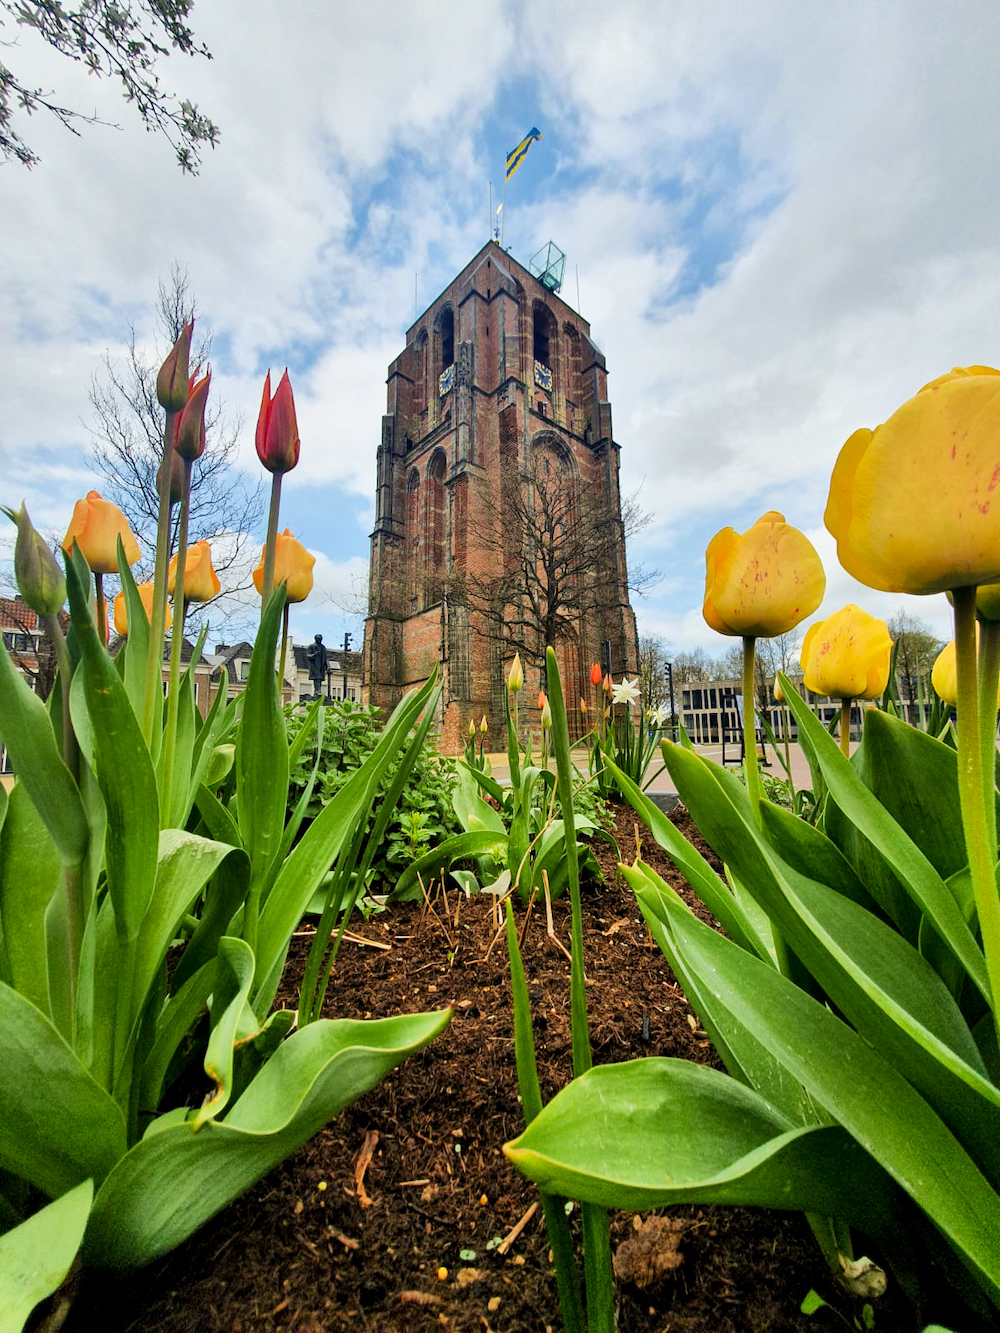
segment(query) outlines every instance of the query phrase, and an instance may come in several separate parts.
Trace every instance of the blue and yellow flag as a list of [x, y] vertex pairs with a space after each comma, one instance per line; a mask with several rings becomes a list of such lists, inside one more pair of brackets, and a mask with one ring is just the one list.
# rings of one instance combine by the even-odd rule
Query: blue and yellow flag
[[522, 141], [507, 155], [505, 180], [509, 181], [521, 164], [531, 145], [535, 140], [540, 140], [542, 136], [539, 130], [533, 127]]

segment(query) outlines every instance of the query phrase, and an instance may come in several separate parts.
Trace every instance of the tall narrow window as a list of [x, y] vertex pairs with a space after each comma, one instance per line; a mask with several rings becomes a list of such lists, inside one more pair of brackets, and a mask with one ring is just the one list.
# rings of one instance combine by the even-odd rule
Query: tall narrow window
[[445, 453], [439, 450], [433, 456], [427, 470], [425, 494], [425, 583], [427, 604], [433, 604], [440, 600], [445, 572], [445, 509], [446, 501], [444, 481], [446, 469]]
[[440, 327], [441, 331], [441, 371], [445, 370], [454, 363], [454, 314], [450, 307], [442, 311]]

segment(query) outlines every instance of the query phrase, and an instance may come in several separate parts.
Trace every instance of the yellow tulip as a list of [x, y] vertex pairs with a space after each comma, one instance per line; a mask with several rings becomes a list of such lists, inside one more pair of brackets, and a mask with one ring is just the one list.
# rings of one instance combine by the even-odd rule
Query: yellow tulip
[[76, 502], [70, 523], [61, 546], [68, 554], [72, 554], [73, 542], [77, 542], [92, 572], [96, 574], [117, 573], [117, 539], [121, 535], [126, 562], [131, 566], [140, 558], [140, 549], [121, 510], [114, 504], [104, 500], [96, 490], [91, 490], [85, 498]]
[[[127, 605], [124, 590], [116, 596], [113, 606], [113, 614], [115, 629], [120, 636], [126, 637], [128, 633]], [[153, 582], [147, 582], [136, 586], [148, 619], [151, 618], [154, 588]], [[165, 629], [169, 629], [172, 618], [169, 606], [165, 608]]]
[[805, 686], [813, 693], [843, 699], [855, 698], [872, 699], [882, 695], [888, 682], [892, 645], [892, 640], [885, 622], [850, 604], [825, 620], [810, 627], [805, 634], [800, 654]]
[[772, 511], [763, 516], [743, 535], [728, 527], [718, 532], [706, 550], [706, 582], [703, 615], [710, 627], [725, 635], [750, 637], [768, 637], [788, 632], [818, 608], [825, 590], [825, 576], [815, 548], [801, 532], [786, 523], [782, 514]]
[[[274, 585], [285, 582], [288, 602], [292, 603], [304, 601], [312, 590], [314, 559], [286, 528], [283, 534], [277, 534], [275, 554]], [[262, 548], [261, 561], [253, 573], [253, 580], [258, 592], [262, 592], [265, 548]]]
[[[184, 582], [184, 597], [187, 602], [201, 602], [210, 600], [220, 592], [221, 584], [212, 564], [211, 549], [208, 541], [204, 539], [188, 547], [186, 554]], [[168, 570], [168, 592], [172, 597], [175, 593], [177, 556], [171, 560]]]
[[858, 429], [843, 446], [834, 469], [824, 521], [836, 540], [840, 561], [846, 570], [868, 586], [887, 591], [927, 594], [998, 581], [1000, 572], [1000, 372], [985, 366], [954, 370], [925, 386], [876, 430]]
[[508, 688], [511, 693], [516, 693], [520, 691], [524, 683], [524, 678], [522, 665], [518, 653], [516, 653], [508, 675], [507, 682]]

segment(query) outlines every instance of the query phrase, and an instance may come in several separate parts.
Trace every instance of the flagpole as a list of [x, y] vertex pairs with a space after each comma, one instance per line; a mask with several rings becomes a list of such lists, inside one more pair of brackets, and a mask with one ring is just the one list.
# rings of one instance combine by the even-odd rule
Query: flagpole
[[502, 250], [504, 247], [504, 236], [506, 216], [506, 195], [507, 185], [506, 162], [505, 164], [505, 173], [503, 199], [501, 207], [502, 211], [501, 220], [500, 245]]

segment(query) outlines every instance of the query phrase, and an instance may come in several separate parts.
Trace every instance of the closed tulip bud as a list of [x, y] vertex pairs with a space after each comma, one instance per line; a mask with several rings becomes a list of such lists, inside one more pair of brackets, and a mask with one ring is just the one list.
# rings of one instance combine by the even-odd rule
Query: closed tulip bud
[[[278, 533], [275, 550], [274, 585], [285, 582], [288, 602], [293, 603], [304, 601], [312, 590], [315, 559], [294, 537], [287, 527], [282, 535]], [[265, 548], [262, 548], [261, 561], [253, 573], [253, 580], [258, 592], [262, 592]]]
[[468, 734], [470, 739], [474, 739], [476, 735], [476, 726], [473, 719], [470, 718], [468, 730]]
[[480, 732], [484, 735], [487, 733], [488, 729], [487, 719], [485, 714], [484, 714], [481, 721], [480, 728]]
[[810, 627], [804, 637], [800, 657], [805, 687], [817, 695], [844, 699], [855, 698], [874, 699], [884, 693], [888, 680], [892, 647], [892, 640], [885, 622], [870, 615], [854, 605], [848, 605], [827, 619]]
[[710, 627], [727, 636], [768, 637], [787, 633], [818, 608], [825, 592], [825, 576], [818, 555], [804, 534], [784, 521], [783, 515], [774, 510], [764, 515], [743, 535], [725, 527], [711, 540], [706, 552], [706, 579], [703, 616]]
[[507, 685], [510, 692], [515, 694], [522, 689], [524, 682], [523, 671], [519, 655], [516, 653], [507, 678]]
[[126, 561], [131, 567], [140, 557], [140, 549], [121, 510], [112, 503], [104, 500], [95, 489], [84, 498], [76, 502], [72, 518], [61, 546], [68, 554], [72, 554], [74, 539], [79, 546], [92, 572], [96, 574], [117, 573], [117, 539], [121, 537]]
[[592, 664], [590, 671], [590, 680], [592, 685], [596, 687], [601, 685], [602, 681], [602, 672], [600, 664], [596, 662]]
[[539, 710], [544, 709], [546, 701], [546, 695], [544, 691], [539, 691], [537, 703]]
[[183, 497], [184, 481], [184, 461], [175, 449], [171, 448], [157, 471], [156, 483], [158, 494], [161, 486], [164, 466], [169, 470], [169, 502], [171, 506], [180, 503]]
[[[977, 587], [976, 602], [976, 611], [979, 619], [990, 621], [1000, 620], [1000, 582], [990, 584], [983, 584]], [[947, 595], [949, 602], [954, 602], [950, 591]]]
[[867, 586], [886, 591], [927, 594], [1000, 580], [1000, 499], [995, 492], [998, 478], [997, 438], [1000, 431], [1000, 372], [986, 366], [956, 369], [925, 386], [876, 430], [859, 429], [844, 444], [833, 471], [824, 521], [837, 543], [838, 556], [845, 569]]
[[579, 702], [580, 710], [581, 715], [586, 716], [588, 711], [586, 702], [581, 695]]
[[194, 319], [184, 324], [181, 332], [171, 351], [164, 361], [157, 376], [156, 393], [160, 406], [169, 411], [182, 411], [188, 397], [190, 347], [194, 324]]
[[780, 703], [786, 702], [785, 694], [779, 681], [776, 677], [773, 684], [773, 694], [776, 701]]
[[[189, 602], [202, 602], [210, 600], [220, 592], [221, 584], [212, 564], [211, 548], [207, 540], [203, 539], [189, 547], [186, 552], [184, 584], [184, 601]], [[167, 591], [172, 596], [176, 596], [176, 574], [177, 556], [169, 564]]]
[[552, 714], [550, 705], [547, 699], [543, 696], [541, 696], [544, 701], [541, 708], [541, 726], [543, 730], [549, 730], [552, 726]]
[[608, 672], [603, 678], [602, 687], [605, 694], [610, 697], [613, 691], [614, 685], [611, 675]]
[[932, 668], [931, 679], [932, 686], [943, 702], [950, 706], [957, 705], [957, 665], [955, 640], [948, 643], [935, 660]]
[[286, 368], [272, 399], [270, 391], [270, 372], [267, 373], [256, 431], [256, 449], [261, 462], [267, 470], [273, 473], [287, 473], [298, 464], [300, 444], [293, 395]]
[[[113, 608], [113, 616], [115, 628], [120, 636], [126, 637], [128, 633], [128, 618], [126, 596], [123, 590], [115, 598]], [[153, 581], [137, 585], [137, 590], [146, 613], [147, 619], [151, 618], [154, 589]], [[170, 608], [168, 606], [165, 610], [165, 629], [170, 627], [172, 619]]]
[[25, 603], [40, 616], [56, 615], [62, 607], [66, 597], [65, 577], [48, 545], [33, 527], [23, 502], [20, 511], [13, 511], [5, 506], [4, 511], [17, 527], [14, 561], [15, 577], [18, 589]]
[[189, 387], [189, 394], [177, 423], [174, 444], [174, 450], [182, 459], [193, 462], [200, 458], [204, 451], [206, 442], [205, 413], [211, 377], [211, 370], [201, 379], [196, 381], [193, 375]]

